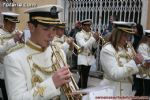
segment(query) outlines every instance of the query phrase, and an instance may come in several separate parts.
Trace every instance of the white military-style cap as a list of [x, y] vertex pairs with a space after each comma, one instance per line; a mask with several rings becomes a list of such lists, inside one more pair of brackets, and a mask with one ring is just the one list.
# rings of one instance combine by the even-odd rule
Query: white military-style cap
[[29, 22], [34, 22], [39, 23], [45, 25], [58, 25], [63, 23], [61, 22], [60, 21], [58, 16], [59, 12], [62, 12], [63, 10], [64, 9], [60, 6], [56, 5], [43, 5], [45, 6], [41, 6], [29, 9], [26, 11], [24, 12], [29, 14]]
[[90, 19], [84, 19], [86, 20], [82, 20], [81, 23], [83, 25], [91, 25], [92, 24], [92, 20]]
[[150, 30], [144, 30], [145, 36], [146, 36], [150, 37]]
[[135, 25], [136, 27], [136, 23], [134, 22], [129, 22], [117, 21], [113, 21], [114, 28], [116, 28], [123, 31], [124, 32], [132, 34], [135, 34], [135, 32], [133, 28]]
[[3, 19], [6, 20], [8, 20], [15, 23], [19, 23], [20, 21], [18, 19], [19, 14], [12, 12], [2, 12], [1, 14], [3, 15]]

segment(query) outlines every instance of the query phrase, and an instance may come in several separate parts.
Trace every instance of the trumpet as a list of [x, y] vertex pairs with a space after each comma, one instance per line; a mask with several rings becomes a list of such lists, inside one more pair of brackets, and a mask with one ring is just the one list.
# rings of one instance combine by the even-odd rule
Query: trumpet
[[[68, 83], [64, 84], [61, 88], [61, 89], [65, 95], [67, 99], [68, 100], [75, 100], [77, 99], [73, 96], [73, 92], [78, 91], [76, 90], [80, 90], [79, 89], [73, 77], [71, 75], [71, 81]], [[53, 46], [51, 45], [52, 50], [54, 55], [52, 56], [54, 56], [56, 61], [55, 62], [53, 66], [52, 65], [52, 69], [56, 71], [62, 67], [60, 66], [66, 66], [67, 65], [66, 61], [65, 61], [60, 53], [62, 52], [60, 51], [59, 50], [56, 46]], [[82, 94], [78, 94], [76, 95], [79, 99], [80, 100], [82, 98]], [[54, 62], [53, 59], [52, 61]]]
[[[98, 41], [100, 46], [102, 46], [107, 43], [105, 39], [98, 33], [98, 28], [95, 33], [99, 34], [99, 40]], [[94, 32], [91, 33], [94, 34]]]
[[[144, 68], [139, 68], [140, 72], [139, 73], [140, 77], [144, 78], [148, 76], [150, 77], [150, 69]], [[132, 54], [131, 58], [135, 57], [137, 53], [136, 52], [131, 43], [132, 42], [127, 42], [127, 46], [131, 49], [132, 53]], [[143, 63], [142, 66], [145, 66]]]
[[100, 35], [99, 36], [99, 42], [101, 46], [102, 46], [107, 43], [105, 39]]
[[[74, 41], [72, 44], [75, 49], [76, 49], [78, 53], [81, 53], [82, 52], [82, 48], [75, 43]], [[69, 40], [70, 38], [69, 37], [65, 37], [66, 42], [68, 38]]]
[[134, 58], [135, 55], [136, 57], [136, 52], [134, 48], [131, 43], [132, 42], [127, 42], [127, 48], [128, 46], [131, 50]]
[[76, 49], [78, 53], [81, 53], [82, 52], [82, 48], [75, 43], [73, 41], [73, 45], [75, 49]]

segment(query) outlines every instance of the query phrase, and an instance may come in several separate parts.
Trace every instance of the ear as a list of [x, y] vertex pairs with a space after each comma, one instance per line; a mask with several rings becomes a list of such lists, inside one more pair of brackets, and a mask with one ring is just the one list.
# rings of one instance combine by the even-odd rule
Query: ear
[[35, 29], [35, 27], [32, 23], [28, 23], [28, 26], [31, 33], [34, 33]]

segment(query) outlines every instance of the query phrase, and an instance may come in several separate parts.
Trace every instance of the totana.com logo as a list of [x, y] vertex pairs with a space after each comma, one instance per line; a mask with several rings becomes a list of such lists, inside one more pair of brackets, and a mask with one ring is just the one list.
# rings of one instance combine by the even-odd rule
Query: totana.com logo
[[11, 1], [7, 0], [1, 4], [3, 5], [1, 6], [6, 7], [19, 7], [28, 8], [33, 7], [37, 7], [37, 4], [25, 3], [24, 3], [10, 2]]

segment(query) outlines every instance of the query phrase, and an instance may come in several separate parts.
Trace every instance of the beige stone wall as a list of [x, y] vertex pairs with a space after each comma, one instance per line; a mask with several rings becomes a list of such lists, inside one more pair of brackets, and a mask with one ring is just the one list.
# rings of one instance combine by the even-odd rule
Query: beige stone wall
[[150, 0], [148, 0], [148, 11], [147, 24], [147, 29], [149, 29], [150, 31]]
[[[3, 7], [3, 3], [5, 3], [1, 0], [0, 1], [0, 12], [9, 11], [13, 10], [11, 8]], [[0, 15], [0, 25], [3, 25], [3, 18], [1, 14]]]
[[[27, 9], [29, 9], [29, 7], [22, 7], [18, 8], [14, 8], [13, 11], [15, 11], [15, 12], [20, 14], [19, 18], [21, 23], [17, 24], [17, 27], [21, 30], [22, 30], [26, 27], [28, 19], [28, 14], [26, 14], [23, 12]], [[12, 0], [17, 3], [30, 4], [39, 6], [43, 5], [52, 4], [57, 4], [57, 0]]]

